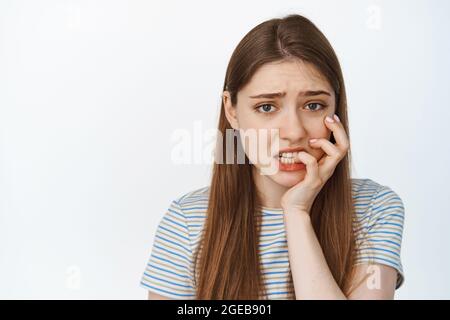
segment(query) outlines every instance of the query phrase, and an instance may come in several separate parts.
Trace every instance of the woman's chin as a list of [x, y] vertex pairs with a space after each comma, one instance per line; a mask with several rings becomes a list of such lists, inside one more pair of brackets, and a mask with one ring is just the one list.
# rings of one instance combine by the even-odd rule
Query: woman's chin
[[306, 172], [302, 170], [300, 171], [281, 171], [281, 170], [271, 177], [276, 183], [285, 187], [289, 188], [294, 186], [303, 180]]
[[264, 175], [276, 183], [286, 188], [289, 188], [294, 186], [304, 179], [306, 172], [304, 165], [301, 166], [297, 165], [282, 165], [277, 161], [275, 162], [271, 162], [269, 166], [254, 166], [258, 170], [260, 175]]

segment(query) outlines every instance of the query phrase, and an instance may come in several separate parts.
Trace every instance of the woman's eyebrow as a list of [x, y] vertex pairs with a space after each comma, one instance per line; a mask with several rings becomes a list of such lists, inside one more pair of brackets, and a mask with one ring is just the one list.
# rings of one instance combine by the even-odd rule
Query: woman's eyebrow
[[[274, 93], [264, 93], [251, 96], [249, 97], [252, 98], [271, 98], [284, 97], [286, 94], [286, 92], [276, 92]], [[324, 94], [330, 96], [332, 95], [327, 91], [323, 90], [310, 90], [308, 91], [304, 91], [299, 93], [299, 96], [316, 96]]]

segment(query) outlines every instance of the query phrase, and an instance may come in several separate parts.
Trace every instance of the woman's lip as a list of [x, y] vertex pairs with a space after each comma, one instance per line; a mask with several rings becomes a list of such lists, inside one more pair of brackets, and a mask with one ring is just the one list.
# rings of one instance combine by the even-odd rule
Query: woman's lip
[[279, 150], [277, 154], [278, 156], [281, 153], [296, 152], [303, 151], [306, 149], [302, 148], [298, 147], [299, 148], [288, 148]]
[[297, 171], [306, 169], [306, 165], [303, 163], [302, 162], [298, 163], [287, 164], [283, 163], [277, 159], [277, 164], [280, 171]]

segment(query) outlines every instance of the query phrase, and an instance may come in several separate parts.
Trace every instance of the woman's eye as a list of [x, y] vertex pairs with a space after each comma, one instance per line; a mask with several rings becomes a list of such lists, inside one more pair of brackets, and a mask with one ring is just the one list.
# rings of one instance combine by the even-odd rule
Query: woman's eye
[[[269, 104], [263, 104], [255, 108], [258, 111], [256, 112], [265, 113], [270, 113], [274, 112], [273, 107], [273, 105]], [[272, 112], [271, 110], [272, 108]]]
[[308, 106], [312, 106], [312, 110], [310, 111], [317, 111], [319, 105], [320, 106], [321, 106], [323, 110], [324, 106], [324, 105], [320, 103], [310, 103], [306, 105]]

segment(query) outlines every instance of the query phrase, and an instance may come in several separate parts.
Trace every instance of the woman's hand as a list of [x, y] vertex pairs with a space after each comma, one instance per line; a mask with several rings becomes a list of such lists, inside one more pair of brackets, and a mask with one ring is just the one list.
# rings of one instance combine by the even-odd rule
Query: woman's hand
[[[334, 119], [327, 116], [324, 120], [327, 127], [332, 131], [336, 141], [336, 144], [331, 143], [330, 141], [324, 138], [314, 139], [317, 140], [309, 144], [314, 148], [322, 148], [326, 154], [317, 162], [316, 158], [306, 152], [298, 152], [298, 159], [306, 165], [306, 175], [304, 179], [296, 185], [289, 189], [283, 196], [281, 200], [281, 205], [285, 212], [297, 211], [304, 212], [309, 214], [314, 200], [326, 182], [332, 175], [338, 163], [344, 158], [348, 151], [349, 147], [349, 141], [344, 128], [338, 117], [335, 115]], [[327, 121], [327, 118], [334, 121], [331, 122]]]

